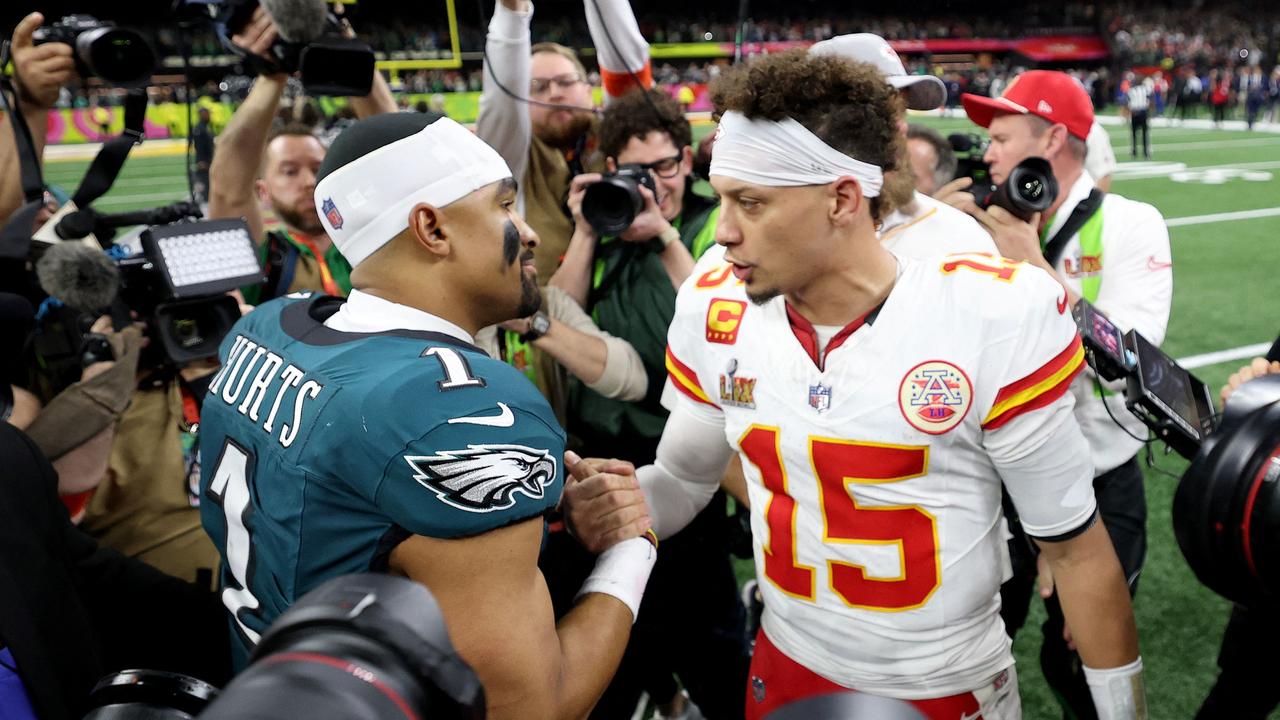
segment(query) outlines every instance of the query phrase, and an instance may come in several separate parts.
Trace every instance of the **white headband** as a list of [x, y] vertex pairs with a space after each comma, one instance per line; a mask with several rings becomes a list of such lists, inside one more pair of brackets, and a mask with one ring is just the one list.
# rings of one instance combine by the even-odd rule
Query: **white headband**
[[443, 118], [414, 134], [379, 148], [329, 174], [315, 188], [314, 199], [318, 212], [332, 240], [353, 268], [407, 227], [409, 210], [419, 202], [444, 207], [489, 184], [512, 177], [512, 172], [499, 154], [483, 141], [451, 119]]
[[734, 110], [722, 115], [713, 148], [710, 173], [764, 186], [785, 187], [829, 184], [842, 177], [851, 176], [859, 182], [864, 197], [879, 196], [883, 181], [883, 172], [879, 166], [860, 161], [832, 148], [795, 120], [788, 117], [779, 122], [762, 119], [749, 119]]

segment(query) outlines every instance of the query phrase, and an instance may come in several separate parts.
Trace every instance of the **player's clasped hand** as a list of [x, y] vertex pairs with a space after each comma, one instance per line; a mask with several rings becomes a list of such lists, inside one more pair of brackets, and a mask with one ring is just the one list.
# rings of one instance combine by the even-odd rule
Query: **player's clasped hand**
[[599, 553], [622, 541], [643, 535], [652, 525], [648, 508], [631, 463], [618, 460], [582, 459], [573, 452], [565, 452], [565, 463], [570, 475], [566, 482], [563, 498], [564, 515], [571, 531], [590, 552]]

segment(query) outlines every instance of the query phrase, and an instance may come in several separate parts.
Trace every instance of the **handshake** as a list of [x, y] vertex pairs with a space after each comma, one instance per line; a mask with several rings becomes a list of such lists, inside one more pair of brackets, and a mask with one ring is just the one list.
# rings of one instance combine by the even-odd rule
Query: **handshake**
[[583, 459], [573, 452], [566, 452], [565, 459], [568, 472], [561, 508], [569, 530], [588, 551], [599, 554], [629, 539], [644, 537], [656, 546], [657, 541], [646, 500], [635, 475], [635, 468], [630, 462], [592, 458]]

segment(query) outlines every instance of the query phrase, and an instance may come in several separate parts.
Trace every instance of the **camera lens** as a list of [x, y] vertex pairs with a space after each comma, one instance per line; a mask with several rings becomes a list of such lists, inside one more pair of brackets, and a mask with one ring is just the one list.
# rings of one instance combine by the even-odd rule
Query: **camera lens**
[[619, 175], [610, 175], [587, 187], [582, 200], [582, 215], [599, 235], [616, 235], [626, 230], [644, 206], [643, 198], [639, 192], [637, 181], [629, 176]]
[[100, 27], [80, 34], [76, 39], [76, 51], [84, 65], [94, 74], [111, 84], [123, 86], [145, 82], [150, 76], [156, 61], [154, 54], [144, 38], [136, 32], [120, 28]]
[[1020, 197], [1025, 201], [1029, 203], [1035, 203], [1044, 195], [1044, 183], [1039, 177], [1031, 177], [1025, 178], [1017, 185], [1017, 191]]

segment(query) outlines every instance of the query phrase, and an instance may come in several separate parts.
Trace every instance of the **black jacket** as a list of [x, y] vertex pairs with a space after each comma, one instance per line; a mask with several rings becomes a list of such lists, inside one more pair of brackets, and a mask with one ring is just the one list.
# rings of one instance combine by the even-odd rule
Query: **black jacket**
[[8, 424], [0, 421], [0, 641], [9, 646], [36, 711], [43, 720], [80, 719], [93, 684], [105, 674], [132, 667], [184, 672], [221, 686], [229, 676], [229, 630], [216, 594], [161, 573], [145, 564], [98, 546], [94, 540], [74, 527], [56, 493], [57, 474], [28, 437]]

